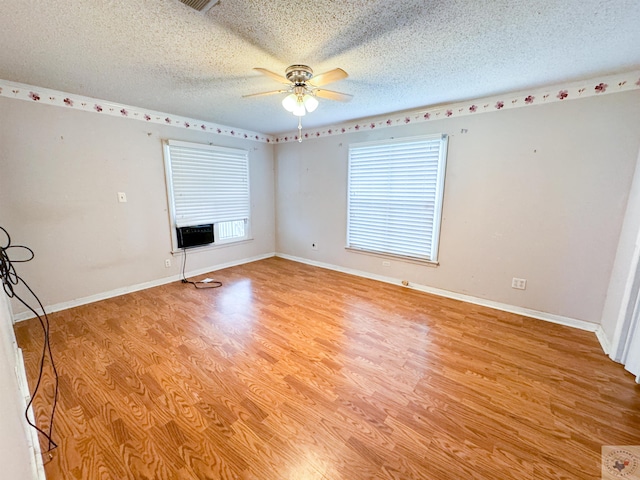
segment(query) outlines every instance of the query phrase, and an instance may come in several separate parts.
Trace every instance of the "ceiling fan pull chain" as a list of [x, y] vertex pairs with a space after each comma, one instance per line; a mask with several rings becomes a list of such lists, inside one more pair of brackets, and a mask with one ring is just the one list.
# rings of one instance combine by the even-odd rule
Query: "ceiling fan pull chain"
[[298, 119], [298, 132], [299, 130], [298, 137], [298, 142], [301, 143], [302, 141], [302, 135], [301, 116], [299, 116]]

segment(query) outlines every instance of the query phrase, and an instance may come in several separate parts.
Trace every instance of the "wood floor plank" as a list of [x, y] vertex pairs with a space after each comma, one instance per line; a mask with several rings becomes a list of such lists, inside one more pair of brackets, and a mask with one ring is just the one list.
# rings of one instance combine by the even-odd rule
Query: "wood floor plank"
[[[228, 479], [259, 480], [306, 479], [329, 480], [386, 479], [592, 479], [600, 476], [600, 450], [603, 445], [640, 445], [640, 388], [626, 371], [603, 354], [594, 334], [277, 258], [272, 258], [207, 274], [223, 282], [221, 289], [197, 290], [178, 282], [51, 314], [51, 342], [60, 375], [60, 395], [55, 436], [60, 445], [45, 467], [49, 479]], [[14, 326], [31, 386], [37, 375], [43, 339], [36, 320], [29, 320]], [[47, 367], [42, 393], [33, 407], [40, 427], [47, 428], [51, 397], [51, 370]]]

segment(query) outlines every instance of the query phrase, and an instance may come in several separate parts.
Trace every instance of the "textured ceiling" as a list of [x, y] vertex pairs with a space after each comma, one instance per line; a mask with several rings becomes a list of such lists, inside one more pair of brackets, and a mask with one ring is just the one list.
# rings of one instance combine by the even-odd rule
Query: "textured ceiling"
[[317, 110], [302, 119], [305, 129], [359, 118], [636, 69], [640, 67], [640, 0], [432, 0], [312, 0], [223, 0], [204, 15], [174, 0], [0, 0], [0, 79], [34, 85], [266, 133], [294, 132], [298, 121], [280, 106], [281, 95], [243, 98], [244, 94], [279, 89], [278, 83], [251, 70], [259, 66], [283, 74], [288, 64], [309, 64], [317, 74], [340, 66], [351, 76], [326, 88], [355, 95], [350, 104], [323, 100]]

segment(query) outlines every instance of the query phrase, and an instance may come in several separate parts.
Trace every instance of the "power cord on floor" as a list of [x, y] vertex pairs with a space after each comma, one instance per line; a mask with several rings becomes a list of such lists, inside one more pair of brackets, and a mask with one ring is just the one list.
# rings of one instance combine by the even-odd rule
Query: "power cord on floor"
[[200, 289], [217, 288], [222, 286], [222, 282], [209, 279], [205, 279], [201, 281], [194, 281], [188, 280], [185, 276], [186, 260], [187, 252], [185, 248], [183, 248], [182, 278], [182, 283], [192, 284], [195, 288]]
[[[35, 429], [47, 439], [48, 443], [47, 453], [51, 456], [50, 452], [58, 446], [53, 439], [53, 427], [58, 397], [59, 379], [51, 349], [50, 340], [50, 323], [46, 312], [39, 298], [26, 282], [17, 274], [14, 264], [31, 261], [35, 255], [31, 248], [21, 245], [11, 245], [11, 239], [7, 230], [0, 226], [0, 230], [6, 235], [6, 243], [0, 246], [0, 278], [5, 292], [9, 298], [15, 298], [38, 318], [44, 335], [43, 351], [41, 356], [38, 375], [35, 387], [25, 410], [25, 416], [29, 425]], [[45, 361], [48, 356], [54, 375], [54, 395], [49, 422], [48, 431], [44, 431], [29, 419], [29, 411], [40, 388], [43, 378]], [[39, 314], [36, 309], [15, 292], [15, 288], [19, 285], [24, 286], [35, 300], [43, 314]], [[26, 258], [18, 259], [10, 259], [9, 251], [27, 253]]]

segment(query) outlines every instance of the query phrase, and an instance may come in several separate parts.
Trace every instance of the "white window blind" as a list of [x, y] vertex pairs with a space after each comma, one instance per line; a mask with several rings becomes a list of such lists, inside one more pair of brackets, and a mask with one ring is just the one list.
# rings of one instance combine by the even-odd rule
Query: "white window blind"
[[351, 145], [349, 151], [349, 167], [347, 244], [348, 248], [435, 262], [437, 258], [446, 159], [447, 137], [443, 135], [426, 136]]
[[248, 222], [250, 205], [249, 194], [249, 180], [248, 153], [244, 150], [174, 141], [169, 141], [166, 146], [166, 156], [168, 160], [168, 173], [170, 177], [170, 195], [173, 205], [173, 215], [176, 227], [180, 227], [234, 221]]

